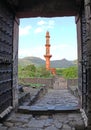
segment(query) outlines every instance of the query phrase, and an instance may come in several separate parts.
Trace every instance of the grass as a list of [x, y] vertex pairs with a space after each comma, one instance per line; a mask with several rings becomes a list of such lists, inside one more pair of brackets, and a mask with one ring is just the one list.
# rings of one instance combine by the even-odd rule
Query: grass
[[28, 83], [23, 82], [19, 82], [20, 85], [22, 85], [33, 88], [42, 88], [40, 87], [44, 86], [44, 84], [34, 83], [30, 83], [26, 82]]

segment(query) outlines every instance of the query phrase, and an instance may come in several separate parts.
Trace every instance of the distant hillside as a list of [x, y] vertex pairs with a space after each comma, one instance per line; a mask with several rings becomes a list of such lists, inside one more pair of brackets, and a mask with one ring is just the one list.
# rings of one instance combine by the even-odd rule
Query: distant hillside
[[[19, 59], [18, 62], [19, 65], [23, 66], [31, 64], [34, 64], [36, 66], [44, 66], [45, 64], [45, 60], [42, 59], [38, 57], [24, 57], [26, 58]], [[63, 60], [55, 60], [51, 61], [51, 67], [58, 68], [66, 68], [71, 66], [75, 66], [76, 64], [77, 63], [73, 61], [69, 61], [65, 59], [61, 59]], [[76, 60], [75, 59], [75, 61], [76, 61]]]
[[63, 60], [57, 60], [51, 61], [51, 67], [60, 68], [65, 68], [76, 65], [72, 62], [74, 61], [69, 61], [65, 59], [61, 59]]
[[45, 65], [45, 60], [42, 59], [38, 57], [26, 57], [18, 60], [18, 64], [23, 66], [31, 64], [34, 64], [36, 66], [40, 66]]

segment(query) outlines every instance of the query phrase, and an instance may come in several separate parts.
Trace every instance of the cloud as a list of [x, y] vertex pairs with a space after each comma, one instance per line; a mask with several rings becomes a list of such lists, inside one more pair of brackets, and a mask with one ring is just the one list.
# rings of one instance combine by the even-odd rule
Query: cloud
[[20, 27], [19, 30], [19, 36], [21, 36], [28, 35], [30, 32], [30, 28], [31, 30], [32, 26], [27, 26], [23, 27]]
[[53, 28], [55, 24], [55, 21], [53, 20], [49, 20], [48, 23], [48, 28]]
[[43, 32], [43, 28], [41, 27], [39, 27], [34, 30], [35, 33], [39, 33]]
[[48, 20], [47, 22], [43, 20], [41, 20], [36, 24], [40, 25], [33, 31], [36, 33], [40, 33], [49, 29], [50, 27], [50, 29], [54, 28], [55, 22], [54, 20]]
[[40, 20], [38, 23], [38, 25], [43, 25], [47, 23], [43, 20]]

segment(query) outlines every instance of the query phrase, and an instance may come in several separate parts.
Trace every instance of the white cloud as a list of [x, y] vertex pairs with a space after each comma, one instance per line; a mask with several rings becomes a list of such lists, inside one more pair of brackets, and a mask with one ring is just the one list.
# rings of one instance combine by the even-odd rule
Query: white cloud
[[26, 27], [20, 27], [19, 30], [19, 36], [21, 36], [28, 35], [30, 31], [30, 29], [33, 27], [29, 26], [24, 26]]
[[54, 20], [50, 20], [46, 22], [47, 21], [41, 20], [36, 24], [41, 25], [37, 28], [36, 28], [34, 32], [36, 33], [40, 33], [44, 31], [44, 30], [48, 30], [50, 27], [51, 29], [54, 28], [55, 22]]
[[40, 20], [38, 23], [38, 25], [43, 25], [47, 23], [43, 20]]
[[55, 21], [53, 20], [49, 20], [48, 23], [48, 28], [53, 28], [55, 24]]
[[39, 27], [34, 30], [35, 33], [39, 33], [43, 32], [43, 28], [41, 27]]

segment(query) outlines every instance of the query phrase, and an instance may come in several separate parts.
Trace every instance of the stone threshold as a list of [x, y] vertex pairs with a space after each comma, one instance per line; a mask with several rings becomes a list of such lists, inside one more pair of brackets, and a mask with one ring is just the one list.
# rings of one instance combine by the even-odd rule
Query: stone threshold
[[54, 107], [56, 106], [52, 107], [54, 106], [49, 107], [45, 107], [31, 106], [21, 106], [18, 108], [18, 112], [21, 113], [26, 114], [39, 115], [43, 115], [47, 114], [45, 115], [52, 114], [59, 113], [63, 112], [61, 113], [65, 112], [63, 113], [69, 112], [73, 113], [72, 112], [76, 113], [74, 112], [79, 113], [80, 113], [80, 108], [78, 107], [62, 107], [58, 106]]

